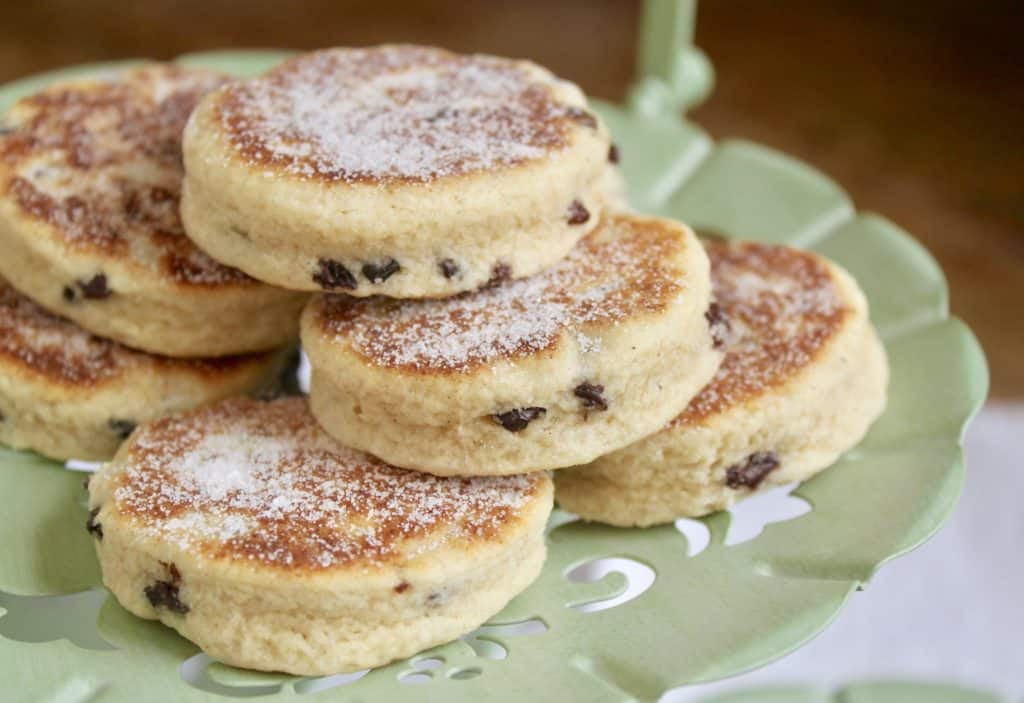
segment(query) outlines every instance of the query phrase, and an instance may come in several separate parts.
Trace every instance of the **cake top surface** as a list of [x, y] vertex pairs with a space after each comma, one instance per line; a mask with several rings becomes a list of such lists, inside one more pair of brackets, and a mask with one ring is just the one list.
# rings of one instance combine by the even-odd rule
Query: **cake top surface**
[[552, 349], [565, 334], [573, 335], [586, 352], [597, 342], [586, 335], [600, 326], [619, 324], [638, 316], [661, 312], [684, 296], [687, 272], [682, 269], [682, 253], [686, 246], [697, 246], [695, 239], [688, 243], [684, 228], [664, 220], [617, 215], [606, 218], [559, 263], [539, 274], [521, 280], [495, 280], [485, 288], [446, 299], [402, 300], [325, 295], [319, 297], [315, 317], [321, 333], [349, 347], [374, 365], [424, 373], [439, 372], [467, 372], [495, 362], [526, 357]]
[[177, 284], [208, 287], [253, 282], [244, 273], [218, 263], [197, 248], [185, 235], [178, 208], [183, 174], [181, 138], [186, 121], [201, 96], [225, 82], [226, 78], [206, 70], [167, 64], [147, 64], [139, 68], [105, 73], [56, 84], [18, 101], [0, 123], [0, 194], [17, 205], [21, 216], [48, 225], [48, 232], [66, 253], [141, 267], [146, 275]]
[[212, 557], [254, 563], [258, 566], [316, 572], [335, 567], [404, 562], [451, 545], [497, 538], [517, 521], [522, 509], [538, 497], [542, 483], [550, 480], [546, 474], [477, 478], [446, 478], [395, 468], [363, 453], [343, 447], [320, 430], [304, 398], [286, 398], [268, 402], [238, 398], [147, 424], [134, 433], [113, 464], [119, 466], [112, 492], [116, 510], [138, 524], [148, 535]]
[[851, 311], [843, 299], [828, 263], [813, 254], [788, 247], [746, 242], [707, 241], [705, 247], [711, 262], [714, 297], [728, 325], [723, 362], [712, 381], [694, 398], [684, 412], [670, 423], [670, 427], [697, 422], [756, 396], [785, 381], [813, 361], [821, 349], [838, 333]]
[[122, 376], [129, 369], [145, 368], [150, 373], [172, 370], [185, 370], [204, 375], [214, 375], [232, 370], [251, 360], [264, 360], [267, 355], [210, 359], [176, 359], [148, 354], [93, 335], [69, 321], [50, 313], [20, 293], [0, 277], [0, 363], [13, 364], [47, 381], [67, 387], [93, 388]]
[[577, 88], [526, 62], [481, 55], [461, 55], [434, 48], [403, 45], [390, 45], [367, 48], [322, 50], [290, 59], [262, 76], [226, 87], [216, 99], [218, 119], [235, 151], [249, 163], [281, 171], [298, 178], [337, 182], [428, 182], [444, 177], [500, 169], [544, 158], [569, 146], [573, 127], [598, 128], [597, 118], [585, 110], [585, 99]]

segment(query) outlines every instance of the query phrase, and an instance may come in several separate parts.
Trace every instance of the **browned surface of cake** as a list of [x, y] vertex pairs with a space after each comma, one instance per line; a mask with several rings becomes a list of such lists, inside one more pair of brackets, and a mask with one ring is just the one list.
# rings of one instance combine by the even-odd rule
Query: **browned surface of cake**
[[49, 225], [49, 231], [68, 251], [142, 266], [145, 270], [180, 284], [209, 286], [252, 282], [245, 274], [214, 262], [185, 236], [179, 214], [180, 185], [183, 175], [181, 136], [186, 120], [200, 97], [224, 82], [225, 78], [204, 70], [155, 63], [141, 68], [57, 85], [17, 102], [6, 119], [8, 131], [0, 137], [0, 190], [15, 203], [24, 216]]
[[717, 375], [669, 426], [698, 422], [722, 410], [740, 403], [782, 383], [808, 365], [843, 325], [849, 310], [844, 304], [827, 263], [814, 255], [791, 248], [754, 243], [730, 243], [709, 238], [703, 242], [711, 262], [714, 297], [729, 326], [725, 345], [726, 355]]
[[488, 478], [442, 478], [392, 467], [364, 454], [341, 446], [320, 431], [303, 398], [289, 398], [270, 402], [236, 399], [151, 423], [135, 433], [115, 461], [127, 464], [114, 485], [114, 508], [148, 533], [214, 557], [257, 562], [264, 566], [315, 571], [343, 565], [380, 563], [414, 556], [419, 549], [491, 539], [518, 518], [517, 510], [530, 501], [545, 478], [542, 474]]
[[439, 49], [398, 45], [359, 49], [329, 49], [291, 59], [261, 78], [229, 86], [219, 97], [219, 117], [236, 150], [251, 164], [272, 167], [302, 178], [349, 182], [394, 181], [420, 182], [515, 165], [542, 158], [569, 145], [571, 124], [597, 128], [594, 116], [579, 108], [563, 104], [551, 93], [551, 87], [516, 61], [480, 55], [460, 55]]
[[173, 359], [139, 352], [91, 334], [74, 324], [50, 313], [16, 291], [0, 278], [0, 362], [8, 361], [48, 381], [68, 386], [93, 387], [116, 378], [128, 369], [142, 366], [178, 368], [200, 374], [225, 372], [247, 362], [265, 359], [267, 355], [258, 355], [197, 360]]
[[372, 364], [421, 372], [465, 372], [495, 361], [527, 356], [552, 348], [566, 330], [578, 331], [583, 347], [587, 346], [586, 330], [620, 322], [639, 315], [657, 313], [673, 303], [682, 291], [684, 274], [673, 262], [685, 244], [679, 233], [654, 220], [615, 216], [605, 219], [594, 232], [580, 242], [565, 259], [543, 273], [522, 280], [500, 280], [486, 288], [447, 299], [406, 301], [379, 298], [322, 297], [318, 311], [320, 327], [325, 333], [347, 343]]
[[51, 380], [71, 385], [91, 386], [118, 375], [125, 364], [125, 354], [116, 343], [92, 335], [65, 320], [47, 312], [13, 289], [0, 278], [0, 356]]

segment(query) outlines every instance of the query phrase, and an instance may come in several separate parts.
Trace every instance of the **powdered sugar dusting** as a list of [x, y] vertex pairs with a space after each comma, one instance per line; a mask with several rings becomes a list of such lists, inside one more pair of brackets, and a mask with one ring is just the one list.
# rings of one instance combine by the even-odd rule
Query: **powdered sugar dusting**
[[513, 61], [486, 56], [463, 56], [437, 49], [409, 46], [385, 46], [373, 48], [324, 50], [292, 59], [262, 77], [227, 88], [220, 101], [220, 117], [238, 151], [253, 163], [269, 164], [296, 176], [334, 181], [389, 180], [425, 181], [539, 159], [568, 145], [567, 126], [575, 109], [554, 99], [549, 83]]
[[182, 175], [181, 135], [186, 121], [199, 97], [223, 83], [226, 78], [200, 69], [155, 64], [74, 84], [57, 85], [18, 102], [10, 113], [12, 132], [0, 137], [0, 175], [6, 195], [17, 203], [25, 214], [48, 223], [71, 251], [131, 261], [176, 282], [202, 286], [253, 281], [246, 276], [207, 257], [185, 235], [178, 210]]
[[356, 299], [345, 296], [325, 296], [321, 299], [320, 324], [324, 331], [377, 365], [410, 369], [464, 372], [495, 359], [526, 356], [552, 347], [564, 332], [573, 336], [584, 352], [594, 351], [600, 342], [584, 333], [589, 326], [618, 323], [640, 313], [660, 311], [684, 293], [684, 272], [679, 269], [678, 255], [683, 246], [682, 233], [654, 221], [612, 216], [578, 244], [569, 255], [553, 267], [533, 277], [499, 283], [493, 287], [441, 300], [394, 300], [379, 298]]
[[834, 336], [849, 311], [844, 305], [826, 264], [812, 254], [785, 247], [753, 243], [704, 242], [711, 261], [714, 295], [730, 325], [725, 358], [715, 377], [669, 426], [697, 422], [714, 413], [735, 405], [783, 381], [812, 361], [816, 353]]
[[0, 355], [16, 361], [36, 371], [61, 381], [79, 384], [92, 384], [117, 375], [125, 364], [125, 358], [120, 354], [116, 343], [91, 335], [71, 323], [50, 314], [0, 280]]
[[109, 340], [91, 334], [74, 324], [50, 313], [22, 295], [0, 278], [0, 359], [10, 360], [54, 382], [90, 387], [114, 379], [130, 368], [147, 367], [154, 372], [166, 369], [190, 370], [202, 374], [228, 372], [247, 363], [261, 363], [269, 357], [265, 354], [215, 359], [173, 359], [136, 351]]
[[148, 535], [216, 556], [255, 561], [269, 566], [320, 569], [351, 563], [367, 564], [411, 557], [450, 542], [491, 537], [516, 520], [518, 512], [533, 499], [543, 475], [476, 478], [442, 478], [392, 467], [370, 456], [343, 447], [320, 431], [303, 398], [288, 398], [270, 402], [236, 399], [146, 425], [129, 440], [128, 466], [118, 477], [114, 498], [117, 510], [131, 517]]

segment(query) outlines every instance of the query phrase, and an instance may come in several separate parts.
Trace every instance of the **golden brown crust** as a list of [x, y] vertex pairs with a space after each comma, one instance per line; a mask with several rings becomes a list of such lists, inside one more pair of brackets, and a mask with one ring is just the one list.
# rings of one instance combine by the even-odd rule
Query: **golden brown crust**
[[290, 398], [267, 402], [239, 398], [153, 422], [136, 431], [114, 460], [125, 468], [117, 474], [113, 487], [114, 509], [143, 530], [211, 557], [256, 562], [265, 567], [316, 572], [333, 567], [377, 564], [414, 556], [418, 548], [446, 543], [466, 544], [494, 538], [519, 518], [518, 510], [540, 492], [544, 474], [494, 478], [441, 478], [391, 467], [368, 455], [341, 446], [321, 432], [303, 398]]
[[200, 97], [225, 82], [225, 77], [203, 70], [171, 65], [154, 64], [112, 76], [56, 85], [19, 101], [10, 111], [9, 132], [0, 137], [0, 190], [27, 218], [47, 224], [50, 232], [69, 252], [142, 265], [150, 272], [180, 285], [199, 286], [247, 285], [256, 283], [243, 273], [213, 261], [185, 236], [178, 210], [182, 173], [181, 136], [186, 120]]
[[371, 364], [422, 373], [466, 372], [486, 364], [540, 353], [553, 347], [566, 329], [585, 330], [624, 321], [639, 315], [658, 313], [679, 297], [684, 273], [676, 262], [684, 242], [679, 231], [661, 221], [625, 216], [610, 216], [576, 246], [568, 256], [553, 267], [530, 278], [511, 281], [499, 279], [484, 289], [445, 299], [431, 300], [357, 299], [345, 296], [321, 296], [317, 310], [318, 327], [325, 335], [345, 341]]
[[11, 363], [49, 382], [67, 387], [93, 388], [121, 376], [126, 370], [144, 365], [166, 369], [177, 369], [201, 375], [214, 376], [225, 373], [248, 363], [261, 363], [269, 354], [227, 357], [214, 359], [175, 359], [138, 352], [112, 341], [92, 335], [74, 324], [50, 313], [16, 291], [0, 278], [0, 363]]
[[723, 363], [713, 380], [693, 399], [685, 411], [668, 426], [696, 423], [765, 392], [769, 388], [779, 385], [808, 365], [841, 328], [851, 311], [843, 299], [828, 263], [812, 254], [787, 247], [763, 244], [706, 240], [704, 245], [711, 262], [714, 296], [729, 325]]
[[481, 55], [466, 56], [428, 47], [393, 45], [368, 48], [323, 50], [291, 59], [257, 79], [228, 86], [216, 97], [220, 123], [238, 154], [253, 166], [276, 169], [301, 178], [353, 183], [422, 182], [516, 165], [542, 158], [569, 145], [573, 128], [598, 128], [597, 118], [581, 108], [565, 104], [553, 93], [551, 80], [520, 62]]

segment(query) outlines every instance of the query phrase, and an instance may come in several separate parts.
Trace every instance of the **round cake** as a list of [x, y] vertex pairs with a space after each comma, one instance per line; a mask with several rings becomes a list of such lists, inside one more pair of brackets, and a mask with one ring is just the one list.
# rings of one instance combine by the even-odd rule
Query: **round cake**
[[184, 234], [178, 208], [182, 174], [181, 134], [188, 116], [201, 95], [224, 83], [224, 77], [203, 70], [172, 65], [149, 64], [133, 70], [101, 74], [57, 84], [18, 101], [0, 123], [0, 273], [9, 283], [47, 308], [97, 334], [152, 353], [191, 357], [220, 356], [273, 349], [293, 339], [304, 296], [257, 282], [240, 271], [219, 264], [197, 248]]
[[723, 355], [715, 348], [707, 315], [711, 291], [708, 259], [693, 233], [681, 224], [664, 219], [609, 215], [558, 264], [526, 280], [497, 279], [486, 289], [440, 300], [403, 300], [316, 295], [302, 316], [302, 341], [312, 366], [311, 408], [326, 431], [344, 442], [396, 465], [443, 475], [507, 474], [564, 467], [589, 461], [656, 431], [679, 412], [713, 375]]
[[782, 246], [711, 241], [705, 244], [711, 263], [717, 317], [723, 321], [726, 357], [714, 378], [679, 415], [651, 437], [585, 465], [558, 472], [556, 498], [562, 507], [586, 519], [622, 526], [645, 526], [722, 510], [759, 489], [808, 478], [833, 464], [840, 454], [856, 444], [884, 409], [888, 371], [884, 350], [870, 322], [866, 300], [854, 280], [837, 266], [813, 254]]
[[460, 55], [434, 48], [391, 45], [369, 48], [324, 50], [290, 59], [259, 78], [226, 86], [204, 98], [185, 131], [185, 192], [183, 214], [190, 236], [215, 258], [270, 283], [297, 290], [344, 292], [353, 296], [441, 297], [481, 287], [497, 273], [524, 278], [556, 262], [596, 225], [607, 198], [619, 198], [615, 179], [608, 174], [614, 155], [606, 127], [589, 108], [579, 88], [528, 62], [480, 55]]
[[39, 307], [0, 279], [0, 443], [19, 449], [31, 449], [54, 459], [107, 460], [138, 424], [177, 410], [187, 409], [233, 395], [270, 388], [284, 360], [284, 353], [266, 353], [202, 360], [175, 359], [138, 352], [111, 341], [93, 335]]
[[553, 484], [546, 473], [509, 477], [447, 479], [398, 469], [336, 443], [318, 428], [303, 398], [288, 398], [270, 402], [236, 399], [141, 426], [90, 483], [90, 521], [106, 585], [129, 612], [168, 624], [219, 661], [236, 666], [304, 675], [322, 675], [380, 666], [471, 632], [535, 579], [545, 558], [544, 529], [552, 504]]

